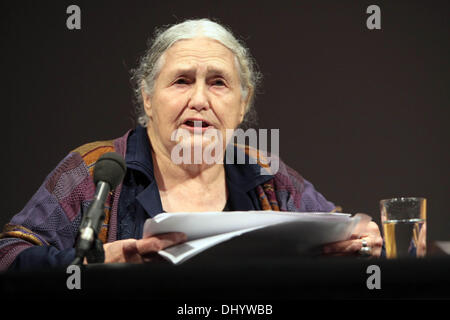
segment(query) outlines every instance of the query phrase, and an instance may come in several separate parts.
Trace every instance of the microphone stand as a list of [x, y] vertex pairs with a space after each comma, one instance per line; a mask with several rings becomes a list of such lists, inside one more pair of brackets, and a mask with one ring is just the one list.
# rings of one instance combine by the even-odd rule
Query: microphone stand
[[83, 265], [84, 258], [87, 258], [86, 259], [89, 264], [94, 263], [104, 263], [105, 257], [105, 255], [103, 247], [103, 243], [100, 239], [96, 238], [94, 241], [94, 245], [85, 253], [85, 257], [83, 257], [83, 254], [77, 255], [76, 256], [74, 260], [69, 264], [72, 265], [79, 265], [79, 266]]
[[107, 196], [110, 190], [109, 184], [100, 180], [97, 185], [97, 188], [94, 199], [89, 208], [86, 215], [83, 218], [80, 229], [76, 247], [76, 256], [71, 265], [82, 265], [85, 257], [89, 263], [103, 263], [105, 258], [103, 244], [99, 238], [98, 240], [98, 234], [105, 216], [104, 209], [104, 204]]

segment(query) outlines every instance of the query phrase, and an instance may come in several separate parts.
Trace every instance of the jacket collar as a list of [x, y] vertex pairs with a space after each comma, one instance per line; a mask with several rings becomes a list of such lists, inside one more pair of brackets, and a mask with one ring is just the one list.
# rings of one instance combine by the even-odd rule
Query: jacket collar
[[[159, 191], [154, 176], [153, 162], [151, 152], [151, 146], [146, 129], [139, 125], [135, 130], [131, 132], [128, 138], [126, 157], [127, 168], [141, 172], [148, 180], [148, 184], [142, 192], [137, 195], [137, 199], [151, 217], [163, 212]], [[225, 167], [228, 191], [231, 199], [242, 199], [246, 197], [246, 193], [254, 189], [259, 185], [273, 178], [273, 175], [263, 175], [262, 167], [258, 164], [253, 164], [249, 162], [250, 157], [246, 154], [244, 164], [237, 164], [236, 161], [225, 161]], [[235, 145], [235, 155], [237, 154]]]

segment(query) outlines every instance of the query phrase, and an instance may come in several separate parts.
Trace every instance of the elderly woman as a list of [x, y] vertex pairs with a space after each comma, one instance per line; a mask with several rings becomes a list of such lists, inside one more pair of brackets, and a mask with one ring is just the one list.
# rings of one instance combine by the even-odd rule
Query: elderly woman
[[[0, 269], [68, 265], [75, 257], [74, 246], [82, 217], [93, 198], [95, 187], [92, 177], [93, 167], [101, 154], [113, 151], [125, 156], [127, 173], [122, 184], [111, 192], [106, 202], [106, 216], [99, 235], [105, 252], [105, 262], [143, 262], [151, 259], [152, 254], [166, 247], [185, 241], [185, 234], [171, 233], [141, 239], [144, 221], [162, 212], [255, 210], [310, 211], [333, 211], [335, 206], [314, 189], [314, 186], [280, 161], [277, 173], [261, 174], [261, 164], [238, 164], [226, 162], [173, 162], [172, 150], [181, 142], [185, 148], [195, 148], [199, 142], [205, 147], [213, 142], [203, 136], [207, 129], [215, 129], [223, 140], [223, 153], [228, 142], [226, 131], [237, 128], [248, 120], [252, 113], [253, 99], [259, 76], [248, 50], [225, 27], [206, 19], [185, 21], [157, 33], [149, 49], [134, 72], [133, 79], [136, 83], [138, 127], [115, 140], [90, 143], [82, 146], [68, 154], [50, 174], [28, 204], [5, 227], [0, 240]], [[345, 255], [357, 255], [364, 241], [371, 250], [371, 255], [380, 256], [382, 242], [376, 223], [370, 223], [366, 233], [350, 240], [327, 245], [323, 249], [324, 254]], [[185, 139], [173, 139], [173, 133], [182, 129], [192, 134]], [[259, 155], [246, 148], [248, 157]]]

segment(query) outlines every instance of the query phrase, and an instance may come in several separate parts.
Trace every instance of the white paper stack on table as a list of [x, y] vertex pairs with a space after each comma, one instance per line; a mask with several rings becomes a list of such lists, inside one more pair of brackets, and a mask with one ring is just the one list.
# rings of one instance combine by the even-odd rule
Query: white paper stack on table
[[289, 230], [293, 230], [289, 236], [295, 241], [300, 242], [304, 245], [313, 247], [328, 243], [349, 239], [352, 234], [359, 234], [371, 219], [368, 215], [359, 214], [353, 216], [343, 213], [333, 213], [311, 212], [304, 213], [298, 212], [263, 211], [235, 211], [231, 212], [197, 212], [163, 213], [151, 219], [147, 219], [144, 225], [143, 236], [144, 237], [170, 232], [184, 232], [187, 236], [187, 242], [158, 251], [160, 255], [173, 263], [178, 264], [215, 245], [248, 232], [276, 225], [289, 224]]

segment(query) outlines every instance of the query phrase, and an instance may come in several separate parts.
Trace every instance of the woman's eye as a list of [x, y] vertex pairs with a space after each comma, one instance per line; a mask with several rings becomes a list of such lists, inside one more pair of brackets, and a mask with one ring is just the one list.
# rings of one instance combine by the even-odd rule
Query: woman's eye
[[224, 81], [220, 79], [217, 79], [213, 81], [213, 85], [218, 86], [225, 86], [225, 82]]
[[175, 84], [188, 84], [188, 80], [183, 78], [181, 78], [177, 80], [176, 79]]

